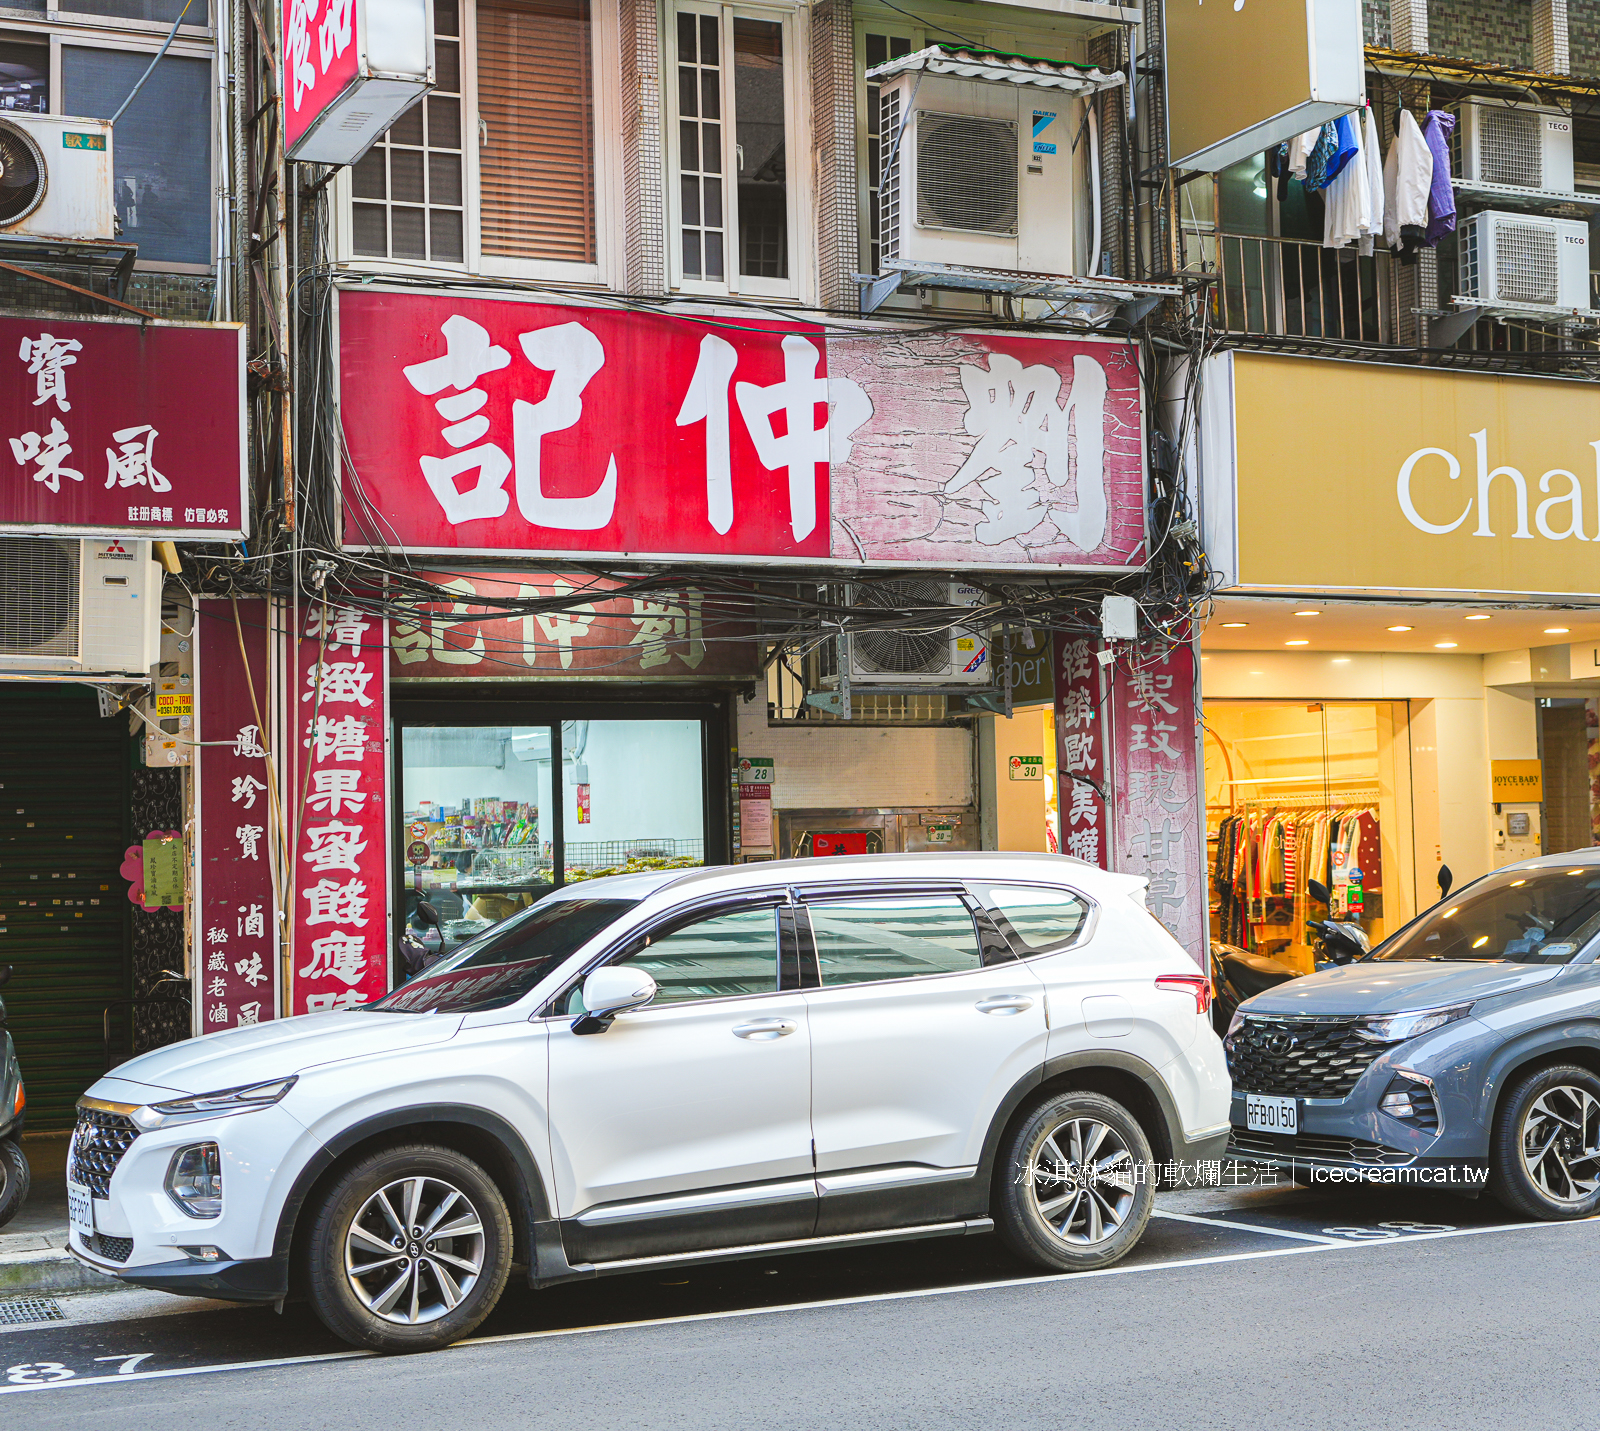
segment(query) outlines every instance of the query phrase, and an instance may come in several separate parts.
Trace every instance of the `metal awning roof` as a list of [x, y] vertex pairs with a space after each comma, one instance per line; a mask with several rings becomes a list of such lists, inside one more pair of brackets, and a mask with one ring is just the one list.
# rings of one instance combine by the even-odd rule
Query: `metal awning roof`
[[1123, 86], [1126, 76], [1120, 71], [1105, 72], [1093, 66], [1024, 56], [984, 48], [936, 44], [872, 68], [866, 73], [869, 80], [882, 80], [905, 72], [920, 71], [974, 81], [1030, 86], [1083, 94], [1090, 94]]

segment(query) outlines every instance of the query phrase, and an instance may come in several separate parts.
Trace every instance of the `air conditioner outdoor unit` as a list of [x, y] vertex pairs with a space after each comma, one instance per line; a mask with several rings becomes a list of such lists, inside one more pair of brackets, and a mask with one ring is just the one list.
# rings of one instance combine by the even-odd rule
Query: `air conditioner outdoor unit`
[[0, 674], [25, 674], [37, 677], [147, 679], [160, 654], [162, 572], [149, 541], [0, 536]]
[[0, 113], [0, 236], [81, 240], [108, 240], [116, 237], [112, 171], [112, 127], [108, 120], [8, 111]]
[[1499, 211], [1482, 211], [1462, 221], [1458, 228], [1458, 293], [1486, 305], [1505, 304], [1547, 306], [1555, 310], [1587, 310], [1589, 306], [1588, 226], [1582, 221]]
[[1559, 109], [1517, 105], [1486, 98], [1463, 99], [1458, 108], [1458, 124], [1453, 137], [1456, 174], [1465, 181], [1568, 194], [1574, 191], [1573, 116]]
[[[990, 679], [986, 638], [976, 630], [953, 626], [943, 629], [916, 631], [889, 629], [848, 631], [845, 641], [849, 675], [852, 685], [985, 685]], [[983, 600], [977, 588], [938, 580], [896, 580], [850, 588], [848, 604], [867, 617], [953, 606], [972, 606]], [[820, 682], [826, 689], [838, 686], [838, 643], [828, 642], [819, 651]]]
[[1076, 101], [1065, 93], [1012, 84], [994, 84], [910, 71], [885, 79], [881, 87], [880, 145], [886, 160], [880, 188], [880, 228], [884, 261], [925, 262], [1067, 276], [1074, 271], [1071, 132]]

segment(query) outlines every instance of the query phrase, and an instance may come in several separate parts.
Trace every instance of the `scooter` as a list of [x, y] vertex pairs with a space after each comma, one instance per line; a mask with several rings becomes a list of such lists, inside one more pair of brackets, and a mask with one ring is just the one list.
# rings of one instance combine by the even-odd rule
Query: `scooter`
[[[20, 1142], [25, 1119], [26, 1098], [15, 1048], [7, 1027], [5, 1004], [0, 1000], [0, 1228], [10, 1222], [22, 1208], [30, 1188], [30, 1170]], [[0, 987], [8, 982], [13, 971], [11, 966], [0, 967]]]

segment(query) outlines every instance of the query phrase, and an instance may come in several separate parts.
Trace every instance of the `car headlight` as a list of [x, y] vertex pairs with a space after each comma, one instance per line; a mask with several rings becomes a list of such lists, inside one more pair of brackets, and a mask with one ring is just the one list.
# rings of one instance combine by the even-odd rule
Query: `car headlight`
[[1354, 1031], [1362, 1038], [1377, 1043], [1397, 1043], [1409, 1040], [1468, 1016], [1472, 1007], [1470, 1002], [1447, 1007], [1389, 1015], [1363, 1020]]
[[284, 1078], [160, 1102], [138, 1108], [130, 1115], [133, 1122], [144, 1132], [172, 1124], [246, 1112], [274, 1104], [283, 1098], [295, 1084], [298, 1076]]
[[172, 1158], [165, 1182], [165, 1188], [172, 1201], [188, 1216], [199, 1219], [215, 1219], [222, 1213], [222, 1180], [219, 1149], [216, 1143], [208, 1142], [179, 1149]]
[[1234, 1035], [1244, 1022], [1244, 1015], [1236, 1009], [1230, 1020], [1227, 1032], [1224, 1038], [1224, 1042], [1231, 1041]]

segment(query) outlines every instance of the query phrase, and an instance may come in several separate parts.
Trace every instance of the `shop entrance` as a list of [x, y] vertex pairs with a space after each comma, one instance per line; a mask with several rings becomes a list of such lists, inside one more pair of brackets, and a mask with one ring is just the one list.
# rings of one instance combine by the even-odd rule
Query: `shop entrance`
[[[1212, 938], [1290, 962], [1308, 973], [1313, 965], [1305, 924], [1328, 916], [1359, 921], [1374, 945], [1412, 916], [1417, 908], [1407, 705], [1403, 703], [1209, 701], [1205, 703], [1206, 743], [1205, 779]], [[1310, 895], [1309, 882], [1319, 880], [1331, 892], [1331, 909]]]
[[610, 874], [657, 869], [686, 869], [726, 860], [725, 803], [712, 775], [728, 763], [720, 711], [702, 706], [574, 708], [395, 701], [398, 830], [395, 841], [399, 907], [408, 920], [423, 899], [440, 911], [446, 952], [566, 884]]

